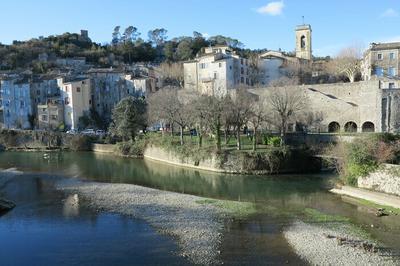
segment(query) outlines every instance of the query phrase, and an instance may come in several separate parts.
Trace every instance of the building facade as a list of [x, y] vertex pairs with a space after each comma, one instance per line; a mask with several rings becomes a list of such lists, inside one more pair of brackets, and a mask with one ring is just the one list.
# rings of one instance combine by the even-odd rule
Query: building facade
[[0, 81], [1, 93], [1, 103], [3, 111], [3, 126], [8, 129], [14, 129], [18, 128], [23, 129], [28, 129], [33, 127], [34, 120], [33, 113], [33, 98], [30, 81], [27, 79], [10, 78], [12, 79], [3, 79]]
[[69, 80], [64, 80], [64, 78], [59, 78], [58, 83], [60, 87], [61, 97], [64, 107], [64, 122], [66, 128], [75, 130], [79, 128], [79, 118], [89, 114], [92, 107], [91, 90], [91, 83], [90, 79], [86, 77], [76, 78]]
[[304, 24], [305, 25], [300, 25], [295, 28], [295, 54], [291, 54], [280, 51], [268, 51], [260, 55], [260, 57], [262, 64], [262, 72], [264, 73], [260, 83], [266, 85], [273, 81], [289, 75], [290, 77], [290, 73], [297, 71], [303, 67], [307, 67], [311, 66], [313, 62], [312, 47], [312, 33], [311, 26]]
[[380, 79], [383, 87], [389, 89], [400, 88], [400, 77], [399, 72], [400, 66], [400, 62], [399, 58], [400, 54], [400, 42], [393, 43], [372, 43], [365, 53], [362, 62], [362, 68], [361, 66], [363, 80]]
[[55, 98], [49, 98], [46, 104], [39, 104], [37, 107], [37, 117], [38, 125], [39, 129], [48, 130], [52, 130], [63, 129], [64, 121], [64, 108], [60, 96]]
[[216, 46], [205, 48], [204, 53], [193, 60], [184, 63], [184, 71], [185, 89], [198, 92], [207, 95], [223, 96], [227, 94], [229, 90], [244, 86], [251, 86], [251, 81], [250, 77], [251, 73], [251, 68], [247, 59], [239, 57], [227, 46]]

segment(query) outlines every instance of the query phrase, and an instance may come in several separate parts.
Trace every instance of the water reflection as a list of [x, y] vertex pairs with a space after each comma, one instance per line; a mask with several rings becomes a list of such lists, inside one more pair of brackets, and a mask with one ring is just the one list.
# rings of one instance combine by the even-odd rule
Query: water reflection
[[13, 200], [17, 207], [0, 218], [0, 266], [29, 265], [155, 265], [161, 262], [170, 265], [183, 265], [188, 264], [185, 260], [174, 255], [177, 251], [177, 246], [171, 239], [161, 236], [151, 227], [143, 221], [123, 216], [93, 211], [87, 208], [85, 204], [76, 194], [66, 195], [55, 190], [54, 183], [57, 178], [51, 178], [37, 174], [27, 174], [15, 176], [11, 179], [3, 178], [4, 173], [0, 173], [0, 196]]
[[[5, 152], [0, 154], [0, 168], [16, 167], [20, 170], [30, 172], [40, 172], [40, 178], [25, 182], [33, 182], [37, 190], [32, 191], [21, 186], [9, 190], [11, 200], [13, 191], [19, 191], [27, 201], [32, 198], [40, 198], [43, 192], [48, 190], [48, 183], [43, 182], [43, 173], [48, 173], [52, 176], [59, 175], [82, 178], [101, 182], [130, 183], [144, 186], [213, 198], [247, 201], [257, 203], [257, 208], [268, 212], [271, 206], [276, 210], [291, 213], [300, 213], [306, 208], [313, 208], [328, 214], [348, 217], [354, 223], [368, 231], [372, 236], [392, 247], [400, 247], [400, 219], [396, 216], [382, 217], [378, 218], [373, 214], [351, 202], [344, 202], [339, 196], [328, 193], [326, 188], [329, 187], [329, 179], [325, 176], [277, 176], [269, 177], [222, 174], [177, 167], [146, 160], [121, 158], [107, 155], [88, 153], [50, 153], [45, 157], [40, 153]], [[82, 217], [80, 199], [71, 195], [60, 208], [62, 217]], [[274, 222], [280, 223], [286, 222], [284, 215]], [[49, 205], [54, 203], [49, 201]], [[272, 217], [267, 215], [268, 219]]]
[[72, 194], [74, 195], [70, 195], [64, 200], [63, 209], [63, 213], [64, 217], [68, 217], [67, 218], [79, 216], [79, 199], [78, 194]]

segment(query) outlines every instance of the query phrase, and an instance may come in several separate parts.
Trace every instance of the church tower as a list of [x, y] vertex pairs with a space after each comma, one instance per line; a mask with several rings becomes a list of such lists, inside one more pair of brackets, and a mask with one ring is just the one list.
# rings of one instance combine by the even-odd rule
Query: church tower
[[296, 27], [295, 34], [296, 32], [296, 57], [301, 59], [312, 60], [312, 33], [311, 26], [308, 24], [304, 24]]

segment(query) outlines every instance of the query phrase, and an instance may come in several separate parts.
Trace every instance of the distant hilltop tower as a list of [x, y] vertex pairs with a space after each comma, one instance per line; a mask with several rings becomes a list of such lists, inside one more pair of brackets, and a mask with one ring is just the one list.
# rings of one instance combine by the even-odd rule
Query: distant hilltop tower
[[308, 60], [312, 60], [312, 30], [310, 24], [306, 24], [302, 23], [304, 24], [302, 25], [297, 26], [295, 31], [296, 35], [296, 57], [302, 59]]

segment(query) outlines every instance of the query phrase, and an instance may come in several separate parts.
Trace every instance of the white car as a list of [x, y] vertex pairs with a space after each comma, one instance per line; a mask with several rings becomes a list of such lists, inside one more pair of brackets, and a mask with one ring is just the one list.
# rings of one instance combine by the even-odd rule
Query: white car
[[96, 135], [96, 133], [94, 129], [86, 129], [81, 132], [83, 135]]
[[106, 135], [106, 132], [103, 130], [96, 130], [95, 134], [98, 136], [102, 136]]
[[71, 130], [66, 131], [67, 134], [73, 134], [73, 135], [78, 133], [78, 131], [73, 129]]

